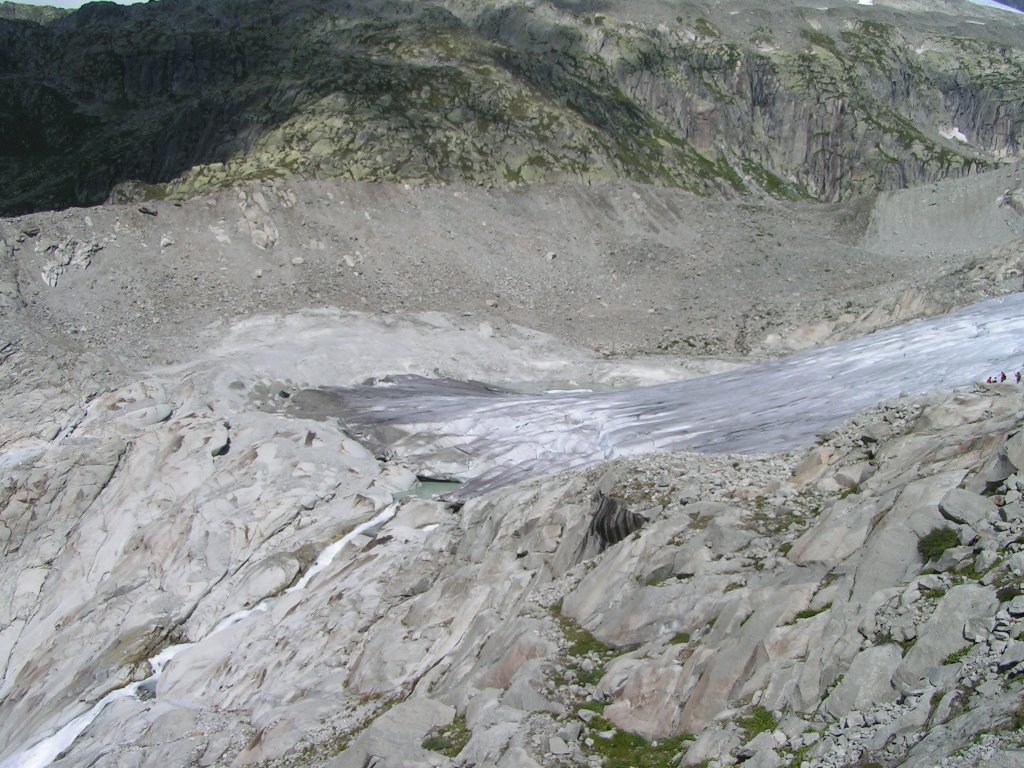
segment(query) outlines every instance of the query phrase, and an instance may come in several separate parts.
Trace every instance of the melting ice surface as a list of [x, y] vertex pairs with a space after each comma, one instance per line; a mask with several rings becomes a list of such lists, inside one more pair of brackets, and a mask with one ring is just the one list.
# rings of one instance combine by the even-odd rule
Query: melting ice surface
[[320, 390], [335, 399], [338, 412], [353, 432], [393, 447], [400, 455], [428, 463], [435, 457], [460, 455], [460, 473], [470, 480], [455, 495], [469, 496], [522, 478], [620, 457], [661, 450], [693, 450], [727, 452], [761, 452], [787, 450], [811, 443], [816, 436], [866, 408], [901, 394], [945, 390], [986, 380], [987, 376], [1024, 369], [1024, 294], [1014, 294], [951, 313], [783, 359], [696, 379], [624, 391], [515, 396], [483, 387], [471, 391], [462, 383], [407, 377], [394, 380], [391, 386]]
[[995, 0], [970, 0], [970, 2], [976, 5], [992, 8], [1018, 14], [1023, 13], [1019, 10], [998, 2]]
[[[183, 643], [166, 647], [148, 661], [153, 673], [143, 681], [135, 682], [107, 694], [88, 710], [72, 719], [55, 733], [41, 740], [28, 749], [10, 756], [0, 764], [0, 768], [43, 768], [53, 762], [59, 755], [70, 747], [78, 737], [98, 716], [107, 705], [119, 699], [139, 697], [140, 692], [154, 692], [158, 681], [167, 664], [182, 651], [198, 643]], [[357, 526], [343, 537], [323, 550], [317, 559], [296, 584], [289, 588], [287, 593], [304, 589], [315, 575], [323, 571], [352, 539], [366, 531], [387, 522], [395, 514], [398, 504], [394, 503], [385, 508], [373, 518]], [[255, 612], [267, 610], [276, 598], [271, 597], [264, 600], [252, 608], [239, 611], [227, 617], [217, 624], [203, 639], [216, 635]]]

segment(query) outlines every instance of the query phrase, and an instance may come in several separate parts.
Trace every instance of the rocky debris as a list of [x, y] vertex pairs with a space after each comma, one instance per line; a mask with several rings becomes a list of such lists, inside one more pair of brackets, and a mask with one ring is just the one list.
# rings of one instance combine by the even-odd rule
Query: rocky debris
[[1007, 206], [1011, 208], [1020, 215], [1024, 216], [1024, 187], [1018, 187], [1014, 189], [1008, 189], [1001, 197], [999, 203], [1002, 206]]
[[[826, 323], [814, 344], [854, 335], [1019, 288], [1019, 279], [1010, 279], [1014, 233], [999, 216], [1024, 220], [994, 203], [993, 192], [1013, 174], [1007, 169], [928, 189], [942, 214], [911, 229], [974, 232], [907, 253], [915, 240], [888, 232], [863, 240], [868, 212], [882, 224], [905, 221], [923, 202], [915, 189], [842, 211], [794, 204], [785, 208], [748, 201], [707, 201], [686, 193], [632, 185], [546, 186], [520, 191], [287, 181], [262, 182], [161, 208], [159, 219], [138, 214], [133, 205], [90, 209], [88, 226], [80, 211], [39, 214], [0, 224], [0, 235], [11, 248], [8, 270], [26, 307], [26, 320], [60, 332], [97, 355], [114, 353], [139, 365], [190, 358], [200, 347], [204, 330], [229, 318], [330, 307], [412, 313], [462, 307], [477, 330], [499, 336], [517, 323], [598, 349], [610, 360], [641, 353], [656, 355], [637, 368], [664, 367], [664, 355], [778, 355], [806, 345], [801, 327]], [[37, 245], [67, 240], [102, 245], [103, 258], [93, 256], [87, 277], [77, 269], [64, 274], [60, 292], [40, 290], [36, 279], [47, 262]], [[534, 273], [545, 247], [560, 253], [541, 281]], [[731, 363], [690, 359], [683, 370], [721, 370]], [[899, 312], [874, 312], [909, 291], [922, 300], [901, 300]], [[835, 263], [857, 263], [857, 270], [835, 270]], [[35, 239], [24, 239], [25, 228], [40, 230]], [[154, 255], [168, 234], [175, 242]], [[972, 263], [992, 270], [961, 271]], [[753, 251], [764, 255], [753, 264], [747, 256]], [[500, 288], [501, 302], [488, 307]], [[593, 384], [584, 377], [574, 388]]]
[[59, 241], [39, 241], [35, 244], [34, 251], [46, 259], [42, 269], [42, 280], [52, 288], [56, 286], [61, 275], [72, 268], [85, 270], [89, 268], [95, 255], [104, 246], [95, 242], [81, 242], [72, 238], [63, 238]]
[[[765, 687], [752, 691], [760, 706], [783, 711], [791, 706], [805, 719], [806, 729], [771, 744], [752, 744], [739, 748], [740, 741], [719, 741], [708, 751], [692, 750], [687, 756], [687, 764], [696, 764], [710, 757], [719, 764], [729, 764], [728, 753], [733, 749], [737, 758], [775, 764], [798, 752], [808, 757], [803, 762], [808, 765], [851, 765], [871, 754], [895, 761], [915, 746], [929, 725], [931, 715], [937, 701], [960, 701], [973, 690], [971, 682], [961, 682], [944, 671], [962, 663], [970, 670], [988, 667], [983, 664], [976, 667], [968, 662], [950, 661], [953, 656], [963, 658], [970, 642], [965, 636], [972, 624], [982, 624], [996, 613], [998, 602], [989, 588], [968, 582], [958, 586], [949, 582], [948, 577], [922, 576], [903, 586], [891, 608], [894, 618], [903, 617], [910, 609], [916, 643], [907, 656], [898, 643], [882, 640], [875, 646], [871, 639], [888, 631], [891, 621], [867, 636], [854, 629], [852, 635], [860, 640], [851, 650], [841, 651], [842, 644], [833, 647], [831, 653], [842, 652], [841, 672], [832, 667], [839, 684], [832, 684], [808, 674], [807, 663], [794, 659], [797, 669], [801, 668], [796, 689], [774, 682], [773, 669], [786, 670], [782, 679], [793, 676], [792, 667], [773, 655], [784, 648], [804, 648], [798, 640], [797, 627], [819, 639], [850, 637], [850, 631], [840, 628], [852, 619], [854, 626], [863, 626], [861, 613], [880, 610], [869, 605], [902, 581], [902, 577], [874, 592], [857, 598], [857, 579], [838, 589], [845, 580], [821, 582], [827, 585], [806, 609], [778, 605], [780, 592], [768, 592], [771, 583], [762, 570], [753, 581], [749, 574], [757, 573], [741, 566], [737, 573], [748, 574], [741, 590], [722, 593], [726, 600], [731, 593], [742, 601], [746, 592], [752, 605], [772, 605], [772, 611], [778, 611], [771, 643], [764, 641], [768, 654], [765, 660], [755, 663], [752, 677]], [[748, 670], [740, 656], [742, 643], [758, 637], [755, 630], [759, 616], [768, 617], [748, 607], [737, 625], [725, 603], [715, 610], [716, 620], [706, 634], [696, 631], [672, 634], [684, 649], [693, 648], [692, 653], [681, 667], [661, 651], [656, 638], [667, 636], [664, 631], [639, 635], [613, 636], [615, 622], [608, 613], [594, 620], [592, 625], [599, 638], [627, 648], [640, 645], [641, 651], [628, 651], [619, 657], [602, 659], [606, 670], [599, 686], [590, 696], [597, 701], [604, 699], [604, 716], [621, 726], [652, 738], [664, 737], [665, 731], [651, 730], [658, 703], [677, 707], [688, 699], [690, 703], [677, 715], [663, 721], [669, 730], [696, 724], [693, 702], [698, 699], [703, 706], [716, 707], [713, 692], [717, 684], [742, 696], [750, 693], [732, 677], [740, 669]], [[618, 573], [630, 573], [628, 550], [635, 550], [648, 535], [660, 541], [674, 541], [670, 530], [658, 530], [656, 521], [650, 528], [643, 529], [637, 542], [623, 541], [605, 553], [592, 574], [585, 576], [578, 587], [563, 600], [562, 611], [581, 620], [584, 627], [590, 626], [586, 605], [601, 606], [610, 602], [629, 607], [631, 626], [643, 626], [644, 618], [656, 606], [672, 606], [681, 616], [692, 617], [699, 623], [699, 613], [682, 601], [679, 594], [665, 595], [648, 603], [642, 599], [643, 590], [665, 590], [663, 583], [608, 596], [608, 585], [622, 580]], [[880, 563], [869, 558], [890, 558], [891, 550], [869, 536], [865, 553], [856, 550], [845, 557], [862, 561], [853, 573], [873, 574]], [[924, 405], [909, 403], [898, 406], [906, 416], [899, 418], [897, 432], [913, 433], [913, 422], [929, 423], [929, 409], [941, 409], [945, 404], [938, 401]], [[871, 497], [878, 494], [898, 503], [888, 512], [882, 511], [880, 516], [907, 514], [900, 511], [899, 499], [914, 491], [912, 482], [897, 496], [885, 492], [886, 485], [873, 487], [876, 481], [873, 477], [856, 495]], [[829, 444], [840, 453], [860, 444], [856, 438], [862, 432], [865, 419], [833, 436]], [[1004, 414], [1002, 422], [997, 421], [990, 426], [1004, 435], [1013, 422], [1005, 420], [1017, 406], [1016, 400], [1002, 404], [998, 412]], [[806, 685], [815, 678], [821, 680], [819, 692], [808, 696], [806, 705], [792, 704], [793, 692], [803, 690], [807, 696]], [[686, 685], [686, 671], [698, 659], [713, 660], [698, 679]], [[881, 478], [905, 476], [905, 471], [892, 464], [892, 454], [879, 466]], [[927, 679], [919, 682], [917, 678], [908, 686], [901, 678], [914, 676], [911, 671], [926, 667], [930, 670]], [[706, 729], [699, 743], [709, 744], [705, 739], [722, 732], [715, 726]], [[819, 513], [811, 522], [811, 527], [829, 524], [829, 518]], [[589, 580], [605, 589], [603, 598], [596, 590], [583, 592]], [[989, 633], [975, 631], [973, 636], [987, 648]], [[968, 739], [949, 746], [948, 754], [970, 744]], [[588, 705], [582, 705], [583, 719], [595, 722]], [[730, 519], [723, 509], [710, 517], [713, 521]], [[1012, 645], [1004, 664], [1017, 663]], [[784, 700], [772, 699], [775, 690], [788, 692]], [[816, 656], [815, 664], [831, 665], [826, 656]], [[640, 555], [636, 562], [648, 564], [652, 557]], [[922, 469], [924, 476], [935, 478], [934, 469]], [[708, 594], [707, 582], [700, 582], [700, 594]], [[997, 662], [988, 662], [992, 673], [999, 672]], [[856, 608], [858, 599], [867, 599], [867, 607]], [[600, 733], [595, 731], [590, 740], [599, 745]], [[983, 457], [979, 454], [974, 460], [975, 467], [983, 464]], [[879, 526], [881, 536], [891, 535], [884, 526]], [[938, 712], [948, 712], [948, 705], [940, 704]], [[937, 508], [932, 521], [941, 521]], [[845, 604], [839, 599], [842, 594], [849, 595]], [[787, 623], [796, 615], [792, 631]], [[834, 505], [846, 499], [826, 502]], [[591, 595], [581, 602], [583, 594]], [[731, 569], [722, 568], [727, 575]]]
[[[22, 297], [13, 255], [15, 249], [5, 240], [0, 237], [0, 311], [12, 314], [16, 311], [24, 308], [24, 301]], [[5, 339], [4, 343], [9, 345], [10, 341]]]
[[438, 702], [425, 698], [411, 698], [397, 704], [372, 722], [339, 757], [325, 764], [333, 768], [363, 768], [368, 765], [382, 766], [393, 765], [402, 765], [411, 767], [432, 765], [429, 753], [421, 747], [417, 748], [431, 730], [450, 725], [454, 717], [454, 709]]
[[252, 243], [256, 248], [263, 250], [271, 248], [276, 244], [279, 237], [279, 232], [269, 214], [271, 209], [266, 194], [261, 190], [250, 191], [238, 189], [238, 203], [243, 215], [243, 220], [242, 224], [247, 230]]
[[[438, 501], [405, 499], [392, 520], [357, 536], [302, 590], [292, 590], [322, 551], [411, 487], [420, 468], [374, 457], [331, 417], [304, 411], [298, 394], [325, 383], [344, 386], [397, 371], [553, 388], [653, 383], [719, 365], [684, 367], [676, 359], [630, 360], [589, 354], [490, 314], [493, 332], [482, 336], [477, 316], [380, 316], [326, 309], [233, 321], [230, 330], [199, 331], [207, 322], [289, 303], [427, 296], [440, 303], [483, 301], [502, 286], [502, 304], [536, 316], [592, 306], [595, 324], [616, 321], [592, 296], [612, 284], [655, 297], [677, 255], [666, 241], [734, 249], [724, 222], [741, 208], [702, 209], [689, 197], [632, 187], [502, 194], [274, 182], [161, 209], [159, 222], [128, 207], [70, 211], [3, 223], [4, 341], [0, 341], [0, 706], [0, 759], [76, 717], [107, 692], [149, 675], [148, 657], [178, 641], [191, 641], [142, 699], [127, 696], [107, 706], [67, 752], [67, 764], [365, 764], [600, 766], [616, 755], [643, 754], [667, 763], [854, 765], [859, 761], [958, 767], [1017, 758], [1024, 608], [1024, 434], [1019, 387], [1002, 385], [886, 402], [824, 435], [813, 449], [768, 456], [652, 455], [512, 485], [457, 509]], [[36, 245], [66, 240], [103, 246], [87, 273], [67, 272], [52, 292], [35, 279], [47, 254]], [[507, 275], [511, 258], [498, 242], [518, 238], [533, 264], [549, 245], [559, 253], [541, 287]], [[738, 300], [735, 279], [726, 291], [701, 282], [707, 303], [656, 312], [674, 323]], [[557, 208], [558, 234], [497, 229], [513, 206], [534, 223]], [[597, 490], [610, 502], [616, 541], [590, 548]], [[112, 364], [92, 352], [116, 355], [128, 348], [179, 360], [173, 368]], [[604, 252], [596, 233], [609, 212], [635, 246]], [[400, 217], [441, 223], [401, 251], [410, 229], [378, 222]], [[763, 316], [775, 323], [806, 313], [789, 297]], [[622, 324], [622, 345], [636, 345], [650, 322], [645, 303], [642, 324]], [[787, 215], [797, 228], [831, 220], [796, 206]], [[270, 251], [251, 236], [272, 226], [279, 235]], [[739, 262], [712, 262], [692, 267], [727, 274]], [[225, 617], [251, 610], [244, 618], [213, 635]], [[752, 227], [767, 223], [756, 210], [742, 209]], [[154, 259], [164, 231], [176, 241]], [[572, 324], [553, 313], [555, 330]]]

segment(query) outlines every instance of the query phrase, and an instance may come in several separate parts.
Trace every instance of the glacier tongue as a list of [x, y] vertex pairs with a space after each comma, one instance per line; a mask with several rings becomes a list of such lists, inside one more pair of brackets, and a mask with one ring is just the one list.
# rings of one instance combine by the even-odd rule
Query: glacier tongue
[[399, 377], [381, 385], [319, 390], [335, 400], [337, 412], [352, 431], [430, 469], [471, 479], [456, 495], [469, 496], [521, 478], [625, 456], [679, 449], [724, 452], [768, 452], [799, 447], [862, 409], [898, 395], [948, 389], [983, 381], [989, 376], [1024, 369], [1024, 294], [1013, 294], [948, 314], [783, 359], [691, 380], [622, 391], [521, 396], [447, 380]]

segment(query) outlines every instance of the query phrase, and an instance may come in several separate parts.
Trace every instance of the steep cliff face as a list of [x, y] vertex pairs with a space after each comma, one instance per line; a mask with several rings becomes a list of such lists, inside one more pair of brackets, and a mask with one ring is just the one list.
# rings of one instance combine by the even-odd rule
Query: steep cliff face
[[45, 23], [69, 14], [71, 10], [49, 6], [37, 6], [11, 2], [0, 2], [0, 18], [28, 20], [41, 23]]
[[[859, 18], [837, 19], [805, 10], [774, 28], [762, 24], [751, 32], [737, 27], [722, 32], [708, 20], [651, 27], [615, 26], [604, 17], [588, 48], [614, 76], [626, 95], [706, 156], [724, 158], [761, 186], [778, 191], [801, 191], [827, 201], [876, 188], [896, 188], [987, 168], [995, 158], [1018, 155], [1021, 136], [1021, 107], [1015, 103], [1021, 63], [1018, 52], [997, 43], [930, 31], [898, 28], [893, 22]], [[534, 35], [527, 46], [538, 56], [548, 40]], [[510, 35], [502, 42], [525, 45]]]
[[1008, 13], [937, 1], [920, 9], [855, 5], [826, 11], [796, 3], [768, 12], [747, 4], [673, 6], [671, 17], [659, 5], [611, 4], [597, 12], [563, 4], [481, 2], [428, 5], [390, 0], [361, 3], [309, 0], [283, 8], [267, 0], [168, 0], [132, 8], [97, 2], [60, 18], [0, 12], [0, 212], [100, 202], [119, 186], [121, 196], [187, 194], [248, 179], [284, 176], [425, 182], [471, 181], [491, 184], [624, 178], [716, 195], [762, 190], [776, 197], [831, 200], [974, 172], [1020, 155], [1024, 120], [1024, 66], [1019, 21]]

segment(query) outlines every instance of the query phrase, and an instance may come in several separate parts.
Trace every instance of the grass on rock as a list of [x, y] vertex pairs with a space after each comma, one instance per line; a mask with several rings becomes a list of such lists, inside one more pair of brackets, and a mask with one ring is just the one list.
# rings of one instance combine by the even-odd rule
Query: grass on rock
[[422, 744], [423, 748], [432, 751], [437, 752], [450, 758], [455, 758], [465, 747], [471, 738], [471, 731], [467, 728], [465, 716], [456, 716], [450, 725], [433, 731], [425, 738]]
[[739, 725], [746, 731], [748, 739], [753, 737], [760, 733], [774, 731], [778, 725], [778, 721], [774, 715], [768, 710], [758, 705], [753, 711], [751, 715], [738, 721]]
[[[575, 683], [582, 685], [595, 685], [603, 677], [606, 663], [616, 655], [616, 651], [601, 641], [571, 618], [562, 614], [559, 606], [551, 612], [569, 645], [565, 652], [568, 658], [565, 665], [566, 671], [571, 672]], [[557, 676], [559, 684], [566, 682], [562, 675]]]
[[951, 528], [935, 528], [918, 541], [918, 551], [925, 563], [938, 558], [947, 550], [959, 544], [959, 538], [957, 532]]
[[828, 610], [833, 606], [831, 602], [817, 609], [809, 608], [801, 611], [796, 614], [796, 619], [799, 620], [810, 618], [820, 614]]
[[[616, 729], [613, 724], [602, 717], [595, 717], [589, 725], [594, 745], [588, 748], [590, 755], [599, 755], [603, 760], [604, 768], [675, 768], [679, 763], [686, 748], [686, 742], [693, 740], [693, 736], [686, 734], [662, 740], [650, 741], [641, 736]], [[614, 735], [606, 739], [597, 734], [614, 730]]]
[[950, 654], [942, 661], [942, 665], [949, 665], [958, 663], [963, 660], [971, 649], [971, 646], [966, 646]]

